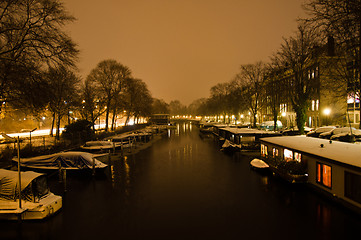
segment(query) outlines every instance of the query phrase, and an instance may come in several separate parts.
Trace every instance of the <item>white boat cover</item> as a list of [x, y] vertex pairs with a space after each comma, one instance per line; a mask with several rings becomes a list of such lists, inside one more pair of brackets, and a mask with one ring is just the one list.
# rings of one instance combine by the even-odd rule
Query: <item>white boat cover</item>
[[[18, 188], [19, 176], [17, 171], [13, 171], [2, 169], [0, 169], [0, 198], [10, 199], [14, 199], [18, 194]], [[34, 172], [32, 171], [27, 171], [25, 172], [21, 172], [21, 191], [22, 191], [27, 188], [30, 183], [35, 179], [44, 174]]]
[[[46, 169], [59, 169], [59, 162], [62, 168], [67, 169], [92, 169], [94, 161], [95, 168], [105, 168], [107, 165], [103, 163], [96, 159], [95, 160], [95, 155], [90, 153], [77, 151], [71, 151], [69, 152], [62, 152], [54, 154], [48, 155], [44, 155], [36, 157], [28, 158], [21, 158], [21, 165], [27, 167], [31, 168]], [[16, 157], [12, 160], [18, 162], [18, 160]]]

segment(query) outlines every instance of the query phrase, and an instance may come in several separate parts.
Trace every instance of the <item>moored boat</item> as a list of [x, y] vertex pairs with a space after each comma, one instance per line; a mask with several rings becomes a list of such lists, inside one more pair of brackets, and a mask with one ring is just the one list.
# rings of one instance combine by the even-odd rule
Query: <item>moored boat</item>
[[[108, 154], [92, 154], [87, 152], [73, 151], [68, 152], [62, 152], [49, 155], [43, 155], [35, 157], [25, 158], [20, 158], [20, 165], [23, 167], [40, 170], [59, 170], [57, 169], [74, 170], [103, 169], [108, 166], [96, 158], [102, 157]], [[15, 157], [11, 160], [18, 162], [18, 158]]]
[[90, 152], [98, 152], [107, 151], [120, 148], [121, 147], [121, 143], [116, 142], [104, 141], [89, 141], [80, 147], [83, 150]]
[[361, 213], [361, 196], [360, 192], [361, 186], [361, 164], [360, 160], [361, 152], [360, 144], [347, 143], [317, 138], [312, 138], [301, 136], [282, 136], [284, 137], [265, 138], [261, 139], [261, 158], [270, 165], [271, 170], [280, 176], [291, 182], [304, 182], [345, 205]]
[[280, 136], [281, 134], [276, 132], [247, 128], [224, 127], [219, 129], [219, 137], [222, 138], [229, 140], [232, 144], [236, 145], [239, 148], [243, 150], [254, 150], [258, 151], [259, 149], [260, 143], [260, 139], [264, 137], [269, 137]]
[[250, 163], [251, 166], [256, 169], [268, 169], [269, 167], [269, 165], [262, 160], [260, 159], [254, 158], [256, 159], [253, 159]]
[[221, 151], [222, 149], [222, 151], [231, 152], [239, 151], [241, 148], [242, 147], [238, 145], [233, 143], [230, 141], [226, 139], [225, 140], [223, 144], [222, 145]]
[[19, 203], [19, 173], [15, 171], [0, 169], [0, 219], [9, 220], [16, 220], [20, 218], [25, 220], [42, 219], [51, 216], [60, 210], [62, 206], [62, 197], [52, 194], [48, 188], [46, 176], [43, 174], [30, 171], [21, 172], [21, 209]]

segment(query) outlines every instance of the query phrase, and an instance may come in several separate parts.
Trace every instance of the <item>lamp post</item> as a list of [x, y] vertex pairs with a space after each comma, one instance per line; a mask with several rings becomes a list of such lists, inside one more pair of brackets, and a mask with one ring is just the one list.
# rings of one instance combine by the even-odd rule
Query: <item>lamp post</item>
[[38, 129], [36, 128], [33, 129], [29, 132], [30, 136], [29, 140], [30, 142], [29, 141], [30, 147], [30, 151], [32, 151], [31, 137], [31, 133], [35, 131], [36, 130]]

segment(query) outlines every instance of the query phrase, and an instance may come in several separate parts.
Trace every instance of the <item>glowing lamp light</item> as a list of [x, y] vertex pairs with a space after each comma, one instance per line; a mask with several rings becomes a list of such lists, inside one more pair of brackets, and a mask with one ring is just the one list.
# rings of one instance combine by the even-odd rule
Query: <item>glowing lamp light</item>
[[323, 113], [328, 116], [329, 114], [330, 116], [331, 110], [330, 108], [329, 108], [327, 108], [323, 110]]
[[286, 116], [286, 112], [282, 112], [281, 116], [282, 114], [282, 117], [284, 117]]

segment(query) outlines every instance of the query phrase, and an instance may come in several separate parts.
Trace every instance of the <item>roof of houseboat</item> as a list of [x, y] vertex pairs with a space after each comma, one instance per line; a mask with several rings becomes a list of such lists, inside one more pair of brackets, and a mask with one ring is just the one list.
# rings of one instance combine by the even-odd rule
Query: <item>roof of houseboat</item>
[[361, 168], [361, 145], [336, 141], [332, 141], [325, 139], [301, 136], [283, 136], [281, 137], [270, 137], [259, 139], [262, 141], [293, 149], [302, 152], [307, 153], [342, 163], [354, 166]]
[[225, 128], [221, 128], [221, 130], [224, 130], [234, 134], [272, 134], [272, 135], [276, 133], [273, 131], [269, 131], [256, 129], [248, 128], [239, 128], [223, 127]]

